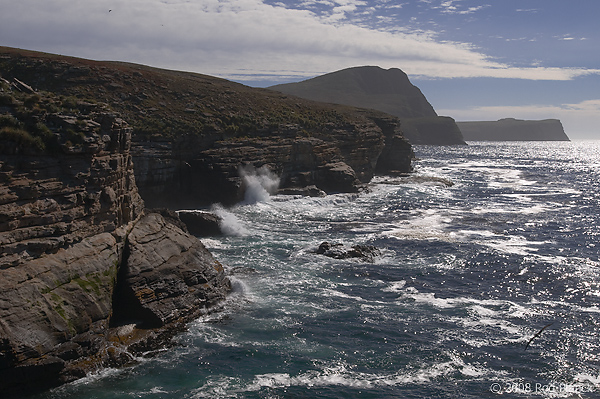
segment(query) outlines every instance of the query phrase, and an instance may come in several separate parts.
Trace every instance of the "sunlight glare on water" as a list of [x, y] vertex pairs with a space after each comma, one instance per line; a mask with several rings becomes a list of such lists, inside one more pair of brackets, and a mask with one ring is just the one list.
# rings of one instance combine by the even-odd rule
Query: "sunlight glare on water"
[[[232, 276], [234, 290], [221, 312], [208, 315], [192, 323], [188, 331], [177, 337], [178, 345], [131, 368], [111, 372], [57, 389], [44, 395], [49, 398], [143, 397], [148, 398], [358, 398], [407, 397], [472, 398], [491, 397], [515, 387], [526, 397], [573, 397], [571, 392], [534, 392], [531, 387], [559, 384], [600, 396], [600, 343], [596, 337], [600, 322], [600, 263], [597, 246], [600, 221], [600, 146], [598, 142], [472, 143], [468, 146], [417, 147], [416, 173], [409, 177], [377, 177], [368, 191], [358, 194], [341, 194], [318, 198], [271, 195], [227, 209], [215, 208], [230, 229], [226, 236], [203, 240]], [[335, 259], [314, 253], [322, 241], [352, 245], [372, 245], [380, 251], [375, 260]]]

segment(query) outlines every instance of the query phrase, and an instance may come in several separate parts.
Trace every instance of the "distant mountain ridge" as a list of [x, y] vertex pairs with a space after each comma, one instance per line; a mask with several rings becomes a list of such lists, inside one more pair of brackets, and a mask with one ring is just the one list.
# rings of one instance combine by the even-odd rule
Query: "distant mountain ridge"
[[453, 119], [446, 117], [439, 117], [420, 89], [411, 83], [406, 73], [396, 67], [386, 70], [377, 66], [360, 66], [346, 69], [330, 73], [300, 82], [271, 86], [270, 89], [312, 100], [330, 103], [334, 103], [378, 110], [399, 117], [403, 123], [403, 130], [407, 138], [414, 144], [465, 144], [461, 134]]
[[533, 120], [523, 120], [511, 118], [505, 118], [497, 121], [485, 121], [457, 122], [465, 140], [470, 141], [569, 141], [569, 138], [564, 131], [562, 124], [559, 119]]

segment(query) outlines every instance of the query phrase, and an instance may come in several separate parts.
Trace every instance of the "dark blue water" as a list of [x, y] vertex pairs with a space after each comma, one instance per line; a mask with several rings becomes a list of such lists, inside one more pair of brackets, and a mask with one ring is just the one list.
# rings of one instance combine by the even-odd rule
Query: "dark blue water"
[[[467, 147], [417, 147], [416, 174], [409, 178], [376, 178], [368, 193], [311, 198], [275, 196], [258, 203], [218, 210], [224, 217], [230, 236], [204, 242], [227, 267], [236, 286], [223, 311], [191, 323], [189, 331], [177, 337], [178, 346], [128, 369], [108, 370], [42, 395], [46, 398], [421, 398], [544, 397], [600, 397], [600, 262], [599, 258], [600, 212], [600, 142], [529, 143], [472, 143]], [[332, 259], [313, 253], [322, 241], [374, 245], [382, 251], [374, 262]]]

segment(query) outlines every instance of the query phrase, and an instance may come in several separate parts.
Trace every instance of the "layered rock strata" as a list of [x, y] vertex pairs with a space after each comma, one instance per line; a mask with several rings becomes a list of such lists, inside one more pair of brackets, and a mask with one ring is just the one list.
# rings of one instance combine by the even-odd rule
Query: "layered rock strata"
[[[196, 238], [186, 233], [157, 214], [143, 215], [144, 204], [136, 187], [130, 150], [132, 129], [122, 120], [110, 114], [95, 112], [76, 118], [64, 113], [42, 113], [38, 108], [24, 109], [17, 94], [2, 117], [7, 125], [0, 129], [0, 390], [7, 395], [54, 385], [80, 377], [101, 367], [122, 365], [132, 361], [131, 351], [149, 349], [161, 344], [189, 321], [224, 298], [230, 287], [222, 267]], [[75, 144], [66, 138], [79, 137], [81, 142]], [[38, 134], [41, 130], [46, 135], [33, 137], [28, 129]], [[45, 141], [33, 139], [43, 136]]]

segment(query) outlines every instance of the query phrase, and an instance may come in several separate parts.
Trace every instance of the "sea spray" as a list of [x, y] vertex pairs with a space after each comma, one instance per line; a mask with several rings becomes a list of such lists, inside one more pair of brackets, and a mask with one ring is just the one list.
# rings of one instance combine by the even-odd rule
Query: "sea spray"
[[220, 228], [224, 235], [229, 236], [245, 236], [249, 234], [248, 230], [246, 228], [240, 220], [231, 212], [230, 212], [218, 204], [214, 204], [212, 208], [212, 212], [218, 216], [220, 220]]
[[277, 191], [279, 184], [279, 178], [265, 165], [259, 168], [258, 169], [251, 165], [239, 168], [239, 173], [243, 180], [245, 191], [244, 204], [253, 204], [259, 202], [265, 202], [269, 200], [271, 194], [273, 194]]

